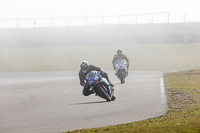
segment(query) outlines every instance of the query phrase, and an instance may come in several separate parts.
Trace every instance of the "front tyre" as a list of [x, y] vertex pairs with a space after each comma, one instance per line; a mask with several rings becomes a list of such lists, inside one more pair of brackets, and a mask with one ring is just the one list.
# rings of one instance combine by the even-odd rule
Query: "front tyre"
[[111, 101], [111, 97], [110, 97], [108, 89], [107, 90], [106, 86], [102, 85], [98, 88], [97, 92], [98, 90], [98, 95], [103, 98], [107, 100], [107, 101]]
[[125, 83], [125, 80], [124, 75], [122, 69], [120, 72], [120, 80], [121, 84]]

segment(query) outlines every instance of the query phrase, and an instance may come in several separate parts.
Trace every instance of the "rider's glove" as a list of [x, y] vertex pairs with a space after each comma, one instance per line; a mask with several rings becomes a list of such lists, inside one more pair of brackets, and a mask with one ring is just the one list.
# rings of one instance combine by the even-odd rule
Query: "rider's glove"
[[100, 72], [102, 76], [103, 75], [106, 73], [103, 71]]

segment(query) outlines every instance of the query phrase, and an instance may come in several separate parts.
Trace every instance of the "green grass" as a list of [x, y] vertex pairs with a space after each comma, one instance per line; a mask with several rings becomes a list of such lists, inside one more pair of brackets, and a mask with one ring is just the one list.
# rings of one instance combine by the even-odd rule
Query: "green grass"
[[184, 70], [189, 69], [200, 68], [200, 63], [198, 60], [200, 57], [200, 43], [192, 43], [190, 44], [143, 44], [127, 45], [129, 44], [117, 45], [89, 45], [69, 46], [63, 47], [46, 47], [24, 48], [14, 48], [8, 49], [4, 48], [0, 49], [0, 71], [48, 71], [75, 71], [79, 70], [79, 65], [82, 60], [86, 60], [90, 63], [101, 67], [105, 70], [113, 70], [111, 61], [118, 48], [122, 49], [130, 59], [130, 70], [136, 70], [159, 71], [169, 71]]
[[167, 86], [167, 91], [169, 110], [167, 114], [159, 117], [137, 122], [134, 122], [122, 125], [111, 126], [99, 128], [84, 129], [80, 130], [75, 130], [68, 133], [126, 133], [133, 133], [131, 132], [140, 133], [199, 133], [200, 131], [200, 95], [199, 97], [200, 91], [200, 68], [199, 70], [185, 71], [178, 72], [174, 73], [170, 73], [165, 75], [165, 79]]
[[182, 91], [186, 92], [200, 94], [200, 92], [198, 93], [197, 93], [199, 88], [200, 88], [199, 75], [200, 77], [200, 70], [192, 70], [188, 71], [182, 71], [177, 74], [175, 73], [169, 74], [170, 78], [167, 78], [166, 81], [168, 82], [170, 86], [173, 86], [173, 90], [174, 89], [176, 90], [177, 88]]

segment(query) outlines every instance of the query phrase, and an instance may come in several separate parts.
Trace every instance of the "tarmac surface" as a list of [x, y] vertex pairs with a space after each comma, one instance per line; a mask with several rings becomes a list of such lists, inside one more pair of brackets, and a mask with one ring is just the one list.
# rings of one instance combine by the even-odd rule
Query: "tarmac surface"
[[76, 71], [65, 71], [63, 72], [15, 72], [11, 73], [5, 72], [0, 73], [0, 133], [54, 133], [65, 132], [77, 129], [100, 127], [127, 123], [157, 117], [166, 113], [168, 109], [162, 72], [146, 71], [130, 71], [125, 83], [121, 85], [119, 79], [114, 75], [114, 71], [106, 71], [110, 79], [114, 84], [116, 99], [115, 101], [109, 102], [93, 94], [87, 97], [82, 95], [82, 88], [79, 83], [78, 72]]

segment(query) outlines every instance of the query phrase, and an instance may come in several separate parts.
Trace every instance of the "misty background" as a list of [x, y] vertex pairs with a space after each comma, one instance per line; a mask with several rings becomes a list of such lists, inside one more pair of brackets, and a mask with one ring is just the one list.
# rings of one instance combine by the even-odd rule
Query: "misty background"
[[[78, 71], [81, 60], [86, 60], [90, 63], [104, 68], [106, 70], [113, 70], [111, 61], [118, 48], [121, 48], [131, 61], [130, 70], [172, 71], [188, 69], [200, 68], [200, 63], [196, 60], [200, 58], [200, 19], [199, 0], [183, 0], [165, 1], [155, 0], [149, 1], [141, 0], [140, 2], [127, 0], [111, 0], [107, 1], [103, 0], [99, 1], [83, 0], [40, 0], [31, 1], [19, 0], [0, 0], [0, 72], [17, 71]], [[51, 25], [51, 19], [61, 17], [67, 18], [65, 21], [65, 26], [61, 23], [55, 25], [55, 20], [53, 20], [54, 25]], [[86, 24], [87, 16], [97, 17], [93, 24]], [[133, 15], [128, 19], [123, 19], [122, 15]], [[45, 22], [41, 22], [40, 19], [47, 19]], [[102, 17], [104, 21], [106, 22], [102, 24]], [[70, 17], [70, 26], [68, 21]], [[121, 23], [118, 22], [120, 17]]]

